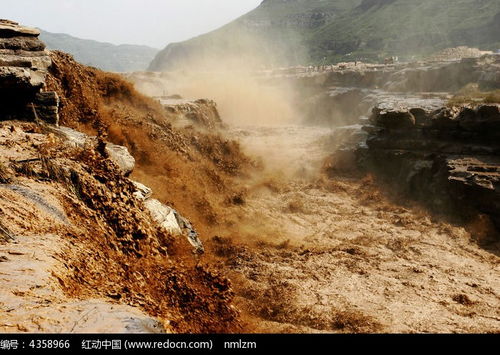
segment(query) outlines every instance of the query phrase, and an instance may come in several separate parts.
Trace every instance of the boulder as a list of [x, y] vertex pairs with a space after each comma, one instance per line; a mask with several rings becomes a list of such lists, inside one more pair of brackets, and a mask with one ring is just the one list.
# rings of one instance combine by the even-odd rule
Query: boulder
[[132, 182], [136, 188], [136, 190], [134, 193], [134, 197], [139, 200], [144, 201], [148, 199], [152, 196], [152, 189], [138, 182], [134, 181], [132, 181]]
[[175, 210], [163, 204], [159, 201], [155, 199], [147, 199], [144, 204], [150, 213], [152, 217], [158, 224], [162, 228], [163, 228], [173, 235], [182, 235], [182, 230], [177, 220]]
[[369, 119], [377, 125], [390, 129], [400, 129], [409, 128], [416, 125], [416, 120], [412, 113], [408, 109], [396, 110], [387, 110], [375, 107], [372, 112], [372, 117]]
[[188, 220], [180, 215], [175, 211], [175, 215], [178, 223], [179, 225], [184, 231], [187, 235], [188, 242], [194, 247], [196, 253], [201, 254], [205, 253], [204, 252], [204, 248], [198, 234], [194, 228]]
[[138, 200], [144, 201], [144, 205], [160, 228], [164, 229], [174, 236], [185, 236], [190, 244], [193, 246], [195, 254], [204, 254], [204, 248], [198, 234], [192, 225], [189, 220], [180, 215], [176, 210], [166, 205], [155, 199], [150, 198], [152, 194], [152, 190], [148, 187], [138, 182], [132, 181], [132, 182], [136, 188], [134, 195]]
[[[106, 143], [106, 147], [105, 150], [110, 160], [114, 162], [125, 176], [129, 175], [133, 170], [135, 166], [135, 158], [131, 155], [126, 147], [121, 146], [110, 143]], [[68, 127], [54, 127], [47, 127], [52, 133], [64, 140], [69, 144], [81, 148], [85, 148], [86, 144], [94, 144], [98, 141], [96, 137], [92, 137]]]
[[128, 176], [133, 170], [135, 166], [135, 158], [131, 155], [126, 147], [121, 146], [110, 143], [107, 143], [105, 148], [106, 152], [111, 160], [116, 164], [125, 176]]
[[165, 229], [171, 234], [175, 236], [185, 235], [188, 241], [193, 247], [196, 254], [204, 254], [204, 248], [198, 234], [190, 222], [185, 218], [180, 215], [177, 211], [170, 207], [163, 204], [159, 201], [155, 199], [147, 199], [144, 203], [146, 208], [148, 209], [153, 219], [158, 223], [160, 227]]

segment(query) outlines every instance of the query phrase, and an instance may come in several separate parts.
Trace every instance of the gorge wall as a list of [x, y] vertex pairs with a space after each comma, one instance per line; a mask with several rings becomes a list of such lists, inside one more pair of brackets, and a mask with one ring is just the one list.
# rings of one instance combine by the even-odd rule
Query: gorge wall
[[376, 173], [400, 191], [432, 208], [435, 212], [457, 214], [469, 222], [478, 219], [481, 215], [490, 217], [493, 223], [500, 229], [500, 138], [499, 134], [500, 122], [500, 105], [495, 104], [433, 109], [407, 106], [391, 107], [380, 105], [374, 108], [373, 113], [370, 119], [371, 124], [364, 127], [368, 132], [367, 147], [361, 150], [361, 163], [367, 169]]
[[[498, 131], [500, 127], [500, 113], [498, 103], [469, 98], [469, 102], [453, 103], [454, 94], [475, 83], [476, 90], [494, 93], [500, 86], [500, 55], [484, 55], [477, 58], [466, 58], [458, 60], [432, 60], [424, 62], [383, 65], [369, 65], [362, 63], [346, 63], [335, 66], [312, 68], [294, 68], [270, 73], [263, 79], [275, 84], [284, 79], [297, 88], [296, 104], [303, 114], [306, 123], [336, 128], [334, 136], [337, 151], [328, 168], [332, 173], [351, 169], [353, 165], [378, 176], [396, 191], [421, 202], [436, 212], [458, 216], [468, 223], [479, 218], [489, 218], [494, 225], [500, 228], [500, 196], [499, 192], [500, 152]], [[489, 100], [495, 100], [495, 96], [491, 94]]]

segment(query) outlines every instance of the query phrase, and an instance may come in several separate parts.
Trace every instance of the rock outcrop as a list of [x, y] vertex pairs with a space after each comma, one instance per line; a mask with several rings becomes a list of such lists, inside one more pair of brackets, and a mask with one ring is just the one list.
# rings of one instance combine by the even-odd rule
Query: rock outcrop
[[144, 205], [160, 228], [162, 228], [174, 236], [185, 236], [194, 249], [194, 252], [198, 254], [203, 254], [205, 250], [197, 232], [189, 221], [183, 217], [174, 209], [166, 205], [155, 199], [143, 196], [144, 188], [146, 186], [139, 186], [135, 196], [144, 201]]
[[[237, 322], [237, 312], [230, 303], [233, 296], [229, 281], [201, 265], [186, 267], [181, 260], [190, 250], [190, 245], [183, 239], [178, 242], [153, 217], [143, 201], [150, 199], [151, 189], [130, 180], [105, 155], [100, 144], [81, 133], [44, 124], [13, 120], [0, 122], [0, 263], [2, 267], [2, 287], [0, 291], [0, 312], [2, 332], [142, 332], [186, 332], [213, 333], [226, 331], [226, 322]], [[191, 242], [193, 231], [184, 229], [189, 222], [174, 215], [186, 238]]]
[[40, 32], [36, 29], [21, 26], [15, 22], [7, 20], [0, 20], [0, 119], [41, 119], [54, 124], [58, 124], [58, 110], [59, 100], [56, 92], [42, 92], [48, 70], [51, 64], [51, 59], [43, 43], [38, 38]]
[[118, 167], [122, 173], [126, 176], [131, 174], [135, 166], [135, 159], [130, 153], [126, 147], [110, 143], [106, 143], [105, 151], [109, 157]]
[[442, 107], [447, 99], [451, 98], [450, 93], [458, 91], [472, 83], [476, 83], [479, 90], [488, 91], [500, 88], [500, 55], [490, 54], [475, 58], [466, 58], [458, 60], [434, 61], [380, 65], [361, 63], [343, 63], [333, 66], [311, 67], [298, 67], [260, 72], [261, 80], [266, 83], [277, 85], [287, 84], [295, 89], [295, 104], [307, 123], [336, 127], [347, 125], [358, 124], [360, 117], [369, 116], [371, 108], [379, 103], [393, 100], [406, 101], [411, 107], [427, 106], [433, 100], [433, 106]]
[[194, 101], [179, 99], [174, 99], [171, 98], [167, 99], [160, 99], [161, 103], [167, 112], [175, 115], [178, 121], [183, 119], [187, 120], [188, 124], [193, 124], [199, 127], [211, 130], [222, 127], [223, 125], [215, 101], [206, 99], [199, 99]]
[[379, 105], [373, 109], [373, 113], [370, 119], [371, 123], [364, 128], [369, 134], [363, 156], [364, 166], [388, 180], [394, 186], [439, 212], [457, 213], [467, 219], [472, 219], [481, 214], [489, 216], [495, 225], [500, 228], [500, 104], [485, 104], [474, 107], [470, 106], [449, 108], [398, 106]]
[[325, 171], [331, 175], [352, 174], [360, 167], [385, 178], [392, 188], [423, 202], [438, 212], [456, 214], [470, 221], [478, 216], [487, 216], [500, 229], [500, 134], [499, 104], [478, 104], [496, 101], [493, 94], [477, 101], [471, 96], [469, 106], [449, 107], [454, 101], [454, 92], [465, 90], [472, 85], [478, 92], [484, 94], [500, 87], [500, 55], [492, 54], [480, 55], [479, 51], [460, 50], [458, 56], [475, 56], [471, 58], [429, 60], [421, 62], [378, 65], [355, 62], [321, 67], [299, 67], [261, 72], [261, 80], [276, 85], [285, 82], [296, 89], [296, 104], [307, 123], [335, 128], [332, 140], [332, 155], [325, 163]]
[[[130, 175], [134, 169], [135, 165], [135, 158], [130, 153], [127, 148], [107, 142], [105, 142], [105, 151], [109, 158], [125, 176]], [[59, 137], [73, 146], [79, 148], [84, 148], [88, 145], [93, 145], [97, 144], [97, 137], [93, 136], [89, 136], [85, 134], [68, 127], [60, 126], [62, 127], [49, 127], [47, 128], [50, 132]]]
[[333, 87], [376, 89], [391, 92], [448, 92], [458, 90], [470, 83], [479, 83], [481, 87], [491, 89], [499, 86], [498, 77], [500, 71], [500, 54], [488, 54], [477, 58], [466, 58], [455, 60], [436, 61], [432, 60], [406, 63], [384, 64], [370, 64], [358, 62], [341, 63], [337, 65], [305, 68], [301, 67], [290, 68], [267, 72], [262, 72], [262, 76], [278, 79], [278, 83], [286, 77], [299, 88], [316, 88], [321, 87], [325, 89]]

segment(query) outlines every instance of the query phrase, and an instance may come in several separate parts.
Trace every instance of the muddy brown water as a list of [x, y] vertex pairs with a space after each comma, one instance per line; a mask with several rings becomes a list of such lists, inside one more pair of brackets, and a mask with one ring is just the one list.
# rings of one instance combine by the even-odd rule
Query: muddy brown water
[[[236, 295], [235, 303], [242, 312], [244, 332], [500, 332], [500, 275], [498, 254], [481, 248], [475, 242], [475, 236], [462, 227], [451, 225], [410, 204], [396, 203], [383, 194], [371, 178], [337, 177], [328, 179], [320, 173], [323, 161], [331, 152], [331, 129], [287, 125], [283, 126], [232, 127], [226, 134], [239, 141], [246, 152], [261, 162], [263, 169], [241, 181], [248, 191], [239, 205], [227, 210], [228, 220], [233, 221], [218, 235], [204, 236], [208, 256], [215, 256], [225, 275], [231, 279]], [[93, 331], [144, 332], [160, 331], [155, 320], [134, 307], [114, 304], [102, 299], [70, 299], [62, 292], [57, 275], [64, 275], [65, 256], [60, 252], [71, 242], [54, 233], [65, 228], [63, 209], [51, 196], [59, 196], [53, 189], [25, 181], [35, 194], [5, 187], [1, 191], [0, 208], [11, 223], [17, 241], [0, 245], [0, 278], [5, 286], [0, 293], [2, 316], [0, 330], [7, 332]], [[25, 159], [33, 154], [28, 151], [10, 151], [18, 158]], [[36, 228], [37, 234], [22, 236], [20, 232]], [[43, 225], [31, 226], [30, 220], [45, 221]], [[11, 131], [0, 137], [13, 137]]]
[[248, 183], [248, 196], [241, 207], [236, 228], [229, 238], [217, 237], [210, 242], [212, 252], [218, 256], [236, 289], [238, 306], [242, 309], [247, 330], [260, 332], [500, 332], [500, 259], [493, 253], [480, 248], [474, 240], [475, 236], [462, 227], [449, 224], [410, 203], [396, 203], [383, 194], [371, 179], [340, 177], [325, 179], [321, 173], [322, 162], [331, 152], [331, 130], [319, 127], [293, 126], [232, 127], [228, 135], [240, 141], [245, 151], [263, 163], [264, 171]]

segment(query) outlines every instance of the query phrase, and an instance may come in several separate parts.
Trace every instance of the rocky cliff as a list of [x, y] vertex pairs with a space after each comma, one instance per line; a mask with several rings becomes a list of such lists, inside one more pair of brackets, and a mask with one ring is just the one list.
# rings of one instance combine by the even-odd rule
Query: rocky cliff
[[364, 126], [368, 133], [367, 148], [363, 150], [363, 165], [383, 177], [394, 187], [429, 206], [437, 212], [458, 214], [470, 222], [482, 214], [490, 217], [494, 224], [500, 229], [500, 117], [500, 104], [466, 106], [449, 108], [441, 107], [410, 106], [404, 103], [399, 105], [379, 103], [373, 110], [370, 120], [372, 125]]
[[40, 33], [38, 30], [21, 26], [18, 23], [6, 20], [0, 20], [0, 114], [2, 118], [19, 119], [36, 119], [40, 118], [52, 123], [58, 123], [58, 108], [59, 100], [56, 92], [47, 92], [43, 90], [48, 69], [52, 62], [43, 42], [38, 39]]
[[393, 98], [411, 101], [412, 105], [429, 104], [429, 99], [434, 99], [435, 104], [442, 105], [451, 94], [472, 83], [476, 83], [479, 88], [486, 91], [500, 88], [500, 55], [489, 54], [483, 55], [478, 52], [479, 58], [463, 58], [448, 60], [427, 60], [418, 62], [374, 65], [358, 62], [349, 62], [331, 66], [309, 67], [297, 67], [261, 73], [261, 81], [275, 85], [286, 84], [292, 86], [296, 95], [295, 104], [307, 123], [330, 126], [339, 126], [359, 123], [359, 117], [370, 115], [370, 110], [379, 102]]
[[[498, 90], [500, 86], [500, 55], [490, 54], [482, 55], [476, 50], [464, 48], [448, 49], [429, 60], [411, 63], [376, 65], [352, 62], [322, 67], [298, 67], [262, 73], [262, 79], [275, 85], [284, 81], [295, 88], [297, 107], [302, 113], [306, 123], [336, 128], [331, 142], [335, 153], [325, 167], [330, 174], [351, 173], [357, 168], [380, 177], [391, 189], [422, 203], [437, 213], [458, 216], [462, 222], [471, 223], [479, 218], [500, 227], [500, 200], [499, 189], [500, 149], [498, 132], [500, 125]], [[461, 53], [465, 58], [455, 58]]]

